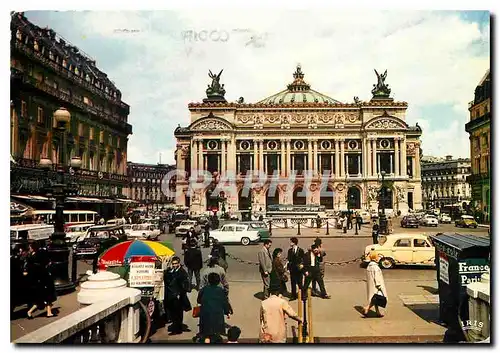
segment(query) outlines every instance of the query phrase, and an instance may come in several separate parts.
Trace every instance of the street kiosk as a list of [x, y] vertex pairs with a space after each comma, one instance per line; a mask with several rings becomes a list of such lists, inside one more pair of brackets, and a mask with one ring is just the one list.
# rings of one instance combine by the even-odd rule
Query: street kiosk
[[473, 235], [451, 234], [438, 233], [434, 236], [430, 236], [435, 248], [435, 253], [439, 298], [439, 308], [440, 320], [447, 325], [448, 329], [445, 335], [445, 341], [452, 342], [462, 342], [466, 340], [465, 333], [468, 329], [474, 329], [474, 325], [470, 325], [468, 307], [468, 298], [466, 290], [467, 284], [481, 281], [481, 275], [489, 271], [490, 265], [490, 238]]

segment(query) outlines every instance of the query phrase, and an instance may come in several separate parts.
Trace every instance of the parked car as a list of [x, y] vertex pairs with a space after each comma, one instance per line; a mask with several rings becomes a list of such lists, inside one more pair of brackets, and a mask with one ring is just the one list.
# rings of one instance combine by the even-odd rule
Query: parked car
[[185, 220], [180, 223], [178, 227], [175, 228], [175, 235], [178, 236], [182, 236], [186, 235], [188, 231], [192, 228], [193, 228], [196, 235], [200, 235], [202, 231], [201, 227], [196, 220]]
[[168, 232], [171, 233], [175, 232], [175, 229], [184, 221], [188, 219], [188, 216], [183, 213], [176, 213], [171, 219], [168, 225]]
[[417, 218], [413, 216], [404, 216], [400, 223], [402, 228], [418, 228], [419, 226], [419, 222]]
[[364, 224], [368, 224], [371, 223], [372, 216], [370, 212], [366, 211], [360, 211], [359, 214], [361, 216], [363, 225]]
[[210, 232], [210, 239], [211, 243], [214, 239], [217, 239], [219, 243], [240, 243], [245, 246], [251, 243], [256, 243], [260, 241], [259, 232], [260, 231], [252, 229], [249, 224], [238, 224], [227, 224], [223, 226], [219, 229]]
[[452, 221], [450, 216], [449, 215], [445, 213], [441, 213], [438, 218], [439, 222], [445, 224], [451, 224]]
[[136, 239], [157, 240], [160, 234], [160, 230], [154, 224], [142, 223], [140, 224], [124, 225], [124, 231], [128, 238]]
[[455, 221], [455, 226], [458, 227], [477, 228], [478, 225], [473, 216], [467, 215], [462, 215], [461, 218]]
[[69, 243], [73, 243], [77, 241], [78, 239], [79, 238], [84, 236], [89, 228], [90, 228], [96, 225], [94, 224], [79, 224], [75, 225], [72, 225], [65, 227], [66, 239]]
[[244, 221], [242, 222], [237, 223], [240, 224], [250, 225], [249, 229], [252, 230], [257, 230], [259, 235], [260, 241], [267, 240], [265, 239], [270, 239], [271, 237], [269, 233], [269, 228], [266, 222], [264, 221]]
[[431, 215], [425, 215], [419, 220], [420, 225], [427, 226], [432, 226], [437, 227], [439, 223], [437, 218], [435, 216]]
[[384, 243], [380, 244], [369, 245], [365, 247], [364, 258], [365, 263], [371, 262], [368, 255], [372, 250], [378, 253], [380, 259], [379, 264], [382, 268], [387, 269], [393, 268], [396, 265], [420, 265], [435, 266], [434, 257], [435, 259], [435, 249], [432, 245], [432, 243], [425, 235], [417, 234], [395, 234], [391, 235], [388, 235]]
[[98, 255], [110, 247], [120, 242], [127, 240], [127, 237], [122, 226], [111, 225], [102, 225], [100, 226], [94, 226], [89, 228], [84, 236], [78, 239], [76, 244], [73, 245], [74, 253], [76, 256], [83, 257], [93, 257], [97, 254]]

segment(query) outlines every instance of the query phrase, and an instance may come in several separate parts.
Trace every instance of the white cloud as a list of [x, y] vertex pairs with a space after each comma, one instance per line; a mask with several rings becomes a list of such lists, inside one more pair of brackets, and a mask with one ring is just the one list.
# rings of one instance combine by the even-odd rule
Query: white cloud
[[[202, 102], [209, 79], [206, 72], [224, 70], [221, 81], [225, 84], [227, 100], [234, 101], [243, 95], [246, 102], [256, 102], [285, 88], [291, 81], [295, 65], [300, 62], [306, 75], [305, 80], [315, 89], [338, 100], [351, 102], [354, 95], [364, 100], [370, 100], [372, 86], [376, 79], [372, 69], [389, 70], [387, 79], [395, 99], [409, 102], [408, 121], [417, 122], [424, 128], [423, 144], [425, 154], [443, 155], [448, 154], [468, 156], [468, 138], [463, 126], [467, 121], [467, 104], [473, 97], [475, 86], [489, 66], [489, 52], [481, 55], [471, 50], [471, 45], [480, 41], [489, 41], [489, 26], [480, 31], [478, 24], [463, 21], [457, 13], [403, 11], [341, 11], [331, 9], [313, 12], [281, 12], [269, 10], [219, 11], [215, 17], [206, 11], [172, 12], [131, 12], [109, 13], [87, 12], [79, 14], [82, 20], [73, 23], [89, 33], [89, 39], [114, 38], [127, 48], [127, 57], [123, 57], [108, 73], [122, 92], [124, 100], [132, 106], [129, 121], [133, 126], [134, 133], [129, 142], [129, 160], [140, 162], [156, 162], [160, 151], [173, 154], [175, 143], [173, 132], [177, 124], [189, 125], [188, 102]], [[440, 116], [418, 116], [420, 109], [435, 105], [449, 105], [456, 115], [456, 121], [443, 121]], [[187, 40], [184, 33], [189, 30], [226, 32], [230, 35], [227, 41]], [[115, 29], [139, 29], [139, 33], [116, 32]], [[106, 48], [102, 48], [101, 55], [106, 55]]]

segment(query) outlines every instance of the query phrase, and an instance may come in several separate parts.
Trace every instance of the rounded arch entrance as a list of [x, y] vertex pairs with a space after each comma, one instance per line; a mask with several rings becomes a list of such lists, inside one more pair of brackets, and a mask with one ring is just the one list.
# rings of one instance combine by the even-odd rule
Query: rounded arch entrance
[[325, 189], [321, 189], [320, 192], [320, 205], [324, 205], [326, 210], [335, 208], [334, 207], [334, 196], [333, 189], [329, 184]]
[[361, 209], [361, 192], [359, 188], [355, 186], [350, 186], [348, 189], [347, 193], [347, 197], [348, 209]]
[[293, 205], [306, 205], [306, 196], [304, 191], [303, 193], [303, 186], [299, 186], [295, 188], [293, 192]]
[[278, 188], [268, 188], [268, 190], [266, 192], [266, 209], [267, 211], [267, 207], [271, 205], [277, 205], [280, 203], [279, 200], [279, 193], [277, 189]]

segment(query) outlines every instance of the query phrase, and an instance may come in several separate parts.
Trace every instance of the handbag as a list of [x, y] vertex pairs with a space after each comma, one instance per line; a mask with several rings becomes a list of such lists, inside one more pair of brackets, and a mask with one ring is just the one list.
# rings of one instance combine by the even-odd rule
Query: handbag
[[192, 312], [192, 317], [194, 318], [198, 318], [200, 316], [201, 306], [197, 305], [198, 306], [193, 307]]
[[[379, 289], [377, 293], [374, 294], [371, 300], [371, 304], [375, 306], [385, 308], [387, 304], [387, 298], [383, 295], [382, 291]], [[382, 294], [378, 294], [378, 292], [382, 293]]]

